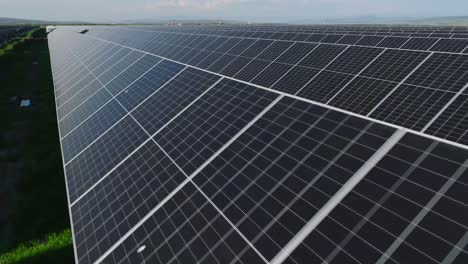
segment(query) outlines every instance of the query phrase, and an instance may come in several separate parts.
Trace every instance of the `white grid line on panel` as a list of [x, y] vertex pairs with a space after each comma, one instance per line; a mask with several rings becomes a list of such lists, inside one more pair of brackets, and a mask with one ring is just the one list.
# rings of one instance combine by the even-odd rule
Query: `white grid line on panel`
[[[316, 49], [320, 45], [316, 45], [315, 47], [306, 54], [304, 55], [305, 56], [289, 68], [282, 76], [271, 85], [270, 86], [270, 87], [274, 87], [277, 83], [293, 69], [298, 66], [300, 62]], [[319, 73], [315, 74], [318, 75], [318, 74]], [[315, 77], [316, 76], [312, 77], [315, 78]]]
[[[73, 246], [75, 263], [78, 263], [78, 256], [76, 247], [75, 234], [74, 236], [73, 222], [71, 209], [69, 192], [65, 168], [64, 156], [62, 151], [61, 150], [62, 163], [64, 176], [65, 180], [65, 184], [67, 197], [67, 204], [69, 216], [70, 223], [71, 227], [72, 237]], [[56, 110], [56, 114], [57, 124], [59, 121], [58, 112]], [[58, 135], [59, 133], [59, 138], [61, 138], [60, 134], [60, 130], [57, 125]], [[55, 93], [55, 85], [53, 82], [54, 90], [54, 95]], [[62, 143], [60, 140], [60, 146], [62, 150]], [[54, 73], [53, 69], [50, 70], [52, 70], [52, 74]], [[52, 58], [50, 58], [51, 60], [52, 62]]]
[[214, 203], [200, 188], [194, 181], [193, 183], [193, 176], [189, 177], [178, 165], [169, 155], [153, 138], [154, 143], [159, 147], [162, 151], [175, 165], [189, 180], [196, 188], [207, 200], [215, 209], [229, 224], [245, 241], [264, 261], [265, 263], [269, 263], [268, 261], [245, 236], [229, 219]]
[[468, 53], [468, 46], [462, 51], [460, 52], [463, 53], [465, 54], [467, 51]]
[[431, 119], [421, 131], [423, 133], [432, 125], [447, 108], [467, 89], [468, 89], [468, 82], [464, 87], [457, 92], [447, 103], [444, 107], [440, 109], [438, 113]]
[[460, 248], [464, 248], [468, 243], [468, 230], [462, 237], [459, 241], [456, 246], [454, 246], [447, 256], [445, 258], [441, 263], [444, 264], [449, 264], [453, 263], [453, 262], [461, 251]]
[[441, 41], [441, 38], [438, 38], [431, 46], [426, 49], [429, 51], [436, 45]]
[[[79, 90], [72, 96], [65, 101], [66, 102], [61, 103], [60, 108], [64, 105], [80, 92], [80, 91], [89, 86], [90, 82], [89, 84], [83, 87]], [[115, 65], [128, 56], [131, 52], [124, 56], [116, 62], [110, 67], [109, 68], [106, 72], [112, 68]], [[70, 89], [67, 89], [67, 91], [71, 89], [72, 89], [74, 85], [75, 85], [85, 78], [88, 75], [85, 75], [85, 76], [71, 86]], [[56, 100], [60, 99], [64, 95], [67, 93], [65, 92], [56, 98]], [[120, 75], [120, 73], [113, 78], [113, 79], [119, 75]], [[127, 68], [128, 69], [128, 67], [124, 69], [124, 72]], [[136, 61], [135, 62], [131, 64], [133, 65]], [[141, 59], [141, 58], [137, 60], [137, 61]]]
[[[218, 49], [213, 50], [210, 54], [215, 53], [217, 53], [225, 55], [232, 55], [228, 53], [229, 51], [241, 41], [243, 40], [241, 38], [237, 43], [233, 45], [230, 49], [225, 52], [219, 52], [215, 51]], [[208, 68], [216, 63], [220, 60], [221, 60], [222, 56], [221, 56], [218, 58], [209, 65], [206, 67]], [[229, 40], [234, 37], [228, 37], [228, 38], [223, 44], [222, 42], [220, 46], [218, 46], [218, 48], [224, 45], [225, 42], [229, 41]], [[190, 47], [188, 46], [176, 45], [185, 48], [189, 48], [190, 50]], [[175, 56], [179, 53], [180, 53], [182, 49], [179, 52], [174, 55]], [[235, 55], [233, 55], [233, 56], [237, 56]]]
[[366, 162], [335, 194], [313, 217], [288, 243], [272, 260], [270, 263], [275, 264], [281, 264], [302, 242], [315, 228], [345, 197], [367, 174], [390, 150], [394, 146], [395, 146], [407, 131], [399, 129], [395, 131], [393, 135], [380, 147], [378, 151], [373, 154]]
[[[181, 183], [167, 196], [154, 208], [134, 226], [102, 255], [99, 258], [95, 263], [100, 263], [116, 248], [124, 241], [139, 227], [148, 219], [158, 210], [180, 190], [187, 184], [201, 171], [213, 160], [236, 140], [259, 119], [278, 102], [285, 96], [280, 95], [272, 102], [261, 112], [253, 119], [241, 130], [235, 135], [222, 147], [218, 150], [185, 180]], [[150, 140], [153, 138], [151, 136]]]
[[412, 38], [408, 38], [400, 47], [402, 47], [408, 43], [411, 39]]
[[[437, 143], [435, 142], [426, 149], [423, 155], [419, 156], [417, 160], [412, 164], [415, 164], [411, 168], [407, 170], [403, 176], [400, 176], [399, 180], [395, 183], [392, 186], [384, 196], [380, 198], [370, 210], [366, 214], [361, 220], [340, 243], [336, 245], [335, 249], [330, 253], [324, 261], [324, 263], [332, 262], [334, 258], [359, 231], [367, 222], [370, 222], [370, 218], [378, 211], [383, 203], [390, 198], [390, 195], [394, 194], [394, 191], [406, 180], [410, 173], [412, 173], [423, 160], [428, 156], [430, 151], [431, 151], [436, 147]], [[364, 196], [361, 197], [365, 198]]]
[[[297, 95], [314, 80], [324, 71], [338, 58], [345, 52], [349, 49], [349, 46], [345, 48], [338, 54], [326, 65], [321, 69], [319, 71], [316, 75], [299, 89], [294, 95]], [[342, 72], [338, 72], [336, 73], [340, 73]], [[333, 72], [335, 72], [334, 70]]]
[[[124, 48], [122, 47], [114, 52], [110, 54], [107, 53], [110, 53], [112, 51], [112, 47], [105, 51], [96, 58], [95, 57], [91, 63], [90, 61], [90, 64], [94, 64], [92, 63], [98, 62], [98, 64], [94, 66], [93, 67], [93, 68], [89, 70], [95, 70], [113, 57], [113, 55], [117, 54]], [[110, 55], [104, 58], [102, 58], [104, 59], [100, 61], [98, 60], [107, 55], [108, 55]]]
[[[80, 82], [80, 81], [86, 77], [85, 75], [82, 77], [72, 84], [73, 85], [68, 86], [68, 90], [66, 87], [63, 87], [62, 89], [58, 89], [64, 92], [68, 91], [69, 90], [75, 85]], [[72, 79], [73, 78], [78, 75], [81, 71], [74, 71], [74, 73], [71, 77], [65, 78], [65, 77], [69, 75], [65, 75], [63, 80], [67, 80], [64, 84], [68, 82], [68, 80]], [[98, 58], [93, 59], [91, 62], [91, 63], [95, 61], [99, 58], [104, 54], [106, 53], [103, 53], [99, 55]], [[57, 99], [61, 97], [64, 93], [62, 93]], [[102, 63], [98, 65], [100, 65], [105, 62], [100, 62]], [[73, 73], [72, 71], [71, 73]], [[60, 83], [60, 80], [59, 81]]]
[[386, 38], [387, 40], [388, 36], [384, 36], [382, 39], [373, 46], [371, 47], [379, 47], [379, 43], [380, 45], [382, 41], [383, 42]]
[[428, 54], [426, 58], [419, 63], [411, 72], [394, 87], [392, 91], [391, 91], [377, 104], [376, 105], [366, 116], [366, 117], [370, 117], [373, 112], [391, 95], [402, 85], [403, 85], [405, 81], [423, 65], [434, 53], [432, 52]]
[[[129, 114], [126, 114], [121, 118], [114, 124], [107, 129], [107, 130], [102, 133], [95, 139], [79, 152], [64, 165], [68, 165], [71, 162], [87, 149], [103, 136], [105, 134], [115, 126]], [[131, 85], [143, 76], [143, 75], [147, 73], [145, 72], [137, 78], [134, 82], [130, 83], [127, 87]], [[159, 62], [154, 65], [154, 66], [150, 68], [147, 72], [156, 66]], [[138, 106], [147, 100], [144, 100], [137, 105]], [[108, 89], [104, 87], [106, 90]], [[148, 99], [149, 97], [145, 98]], [[173, 79], [169, 80], [170, 81]]]
[[[252, 60], [237, 71], [236, 76], [239, 73], [246, 67], [262, 53], [260, 52], [253, 58], [242, 56], [242, 52], [239, 56], [240, 57], [242, 57], [247, 58]], [[275, 41], [271, 41], [271, 43], [267, 46], [263, 49], [265, 50], [275, 43]], [[256, 43], [259, 40], [256, 40], [252, 45]]]
[[[232, 63], [235, 59], [233, 59], [230, 63], [226, 64], [220, 71], [221, 72]], [[253, 41], [249, 46], [244, 49], [244, 51], [248, 50], [250, 47], [254, 45], [257, 41]], [[241, 53], [237, 55], [232, 55], [236, 57], [236, 59], [240, 57], [245, 57], [240, 55], [243, 53]], [[246, 64], [241, 70], [246, 66], [248, 65]], [[233, 48], [235, 47], [233, 46], [229, 51]], [[225, 53], [223, 54], [227, 54], [229, 53]], [[258, 53], [256, 57], [259, 55]], [[270, 43], [269, 47], [271, 45]]]
[[349, 84], [353, 82], [358, 76], [359, 78], [361, 74], [374, 62], [388, 49], [386, 48], [373, 59], [360, 71], [353, 76], [347, 83], [330, 98], [326, 103], [327, 104], [328, 104], [341, 92], [349, 86]]
[[[64, 87], [57, 89], [56, 91], [61, 93], [56, 97], [56, 100], [58, 100], [61, 98], [69, 91], [83, 80], [85, 80], [88, 75], [89, 74], [83, 74], [81, 78], [79, 79], [78, 79], [70, 85], [67, 85], [68, 88]], [[86, 70], [84, 69], [80, 69], [76, 71], [76, 73], [77, 75]], [[67, 84], [68, 83], [64, 83], [63, 85]], [[57, 82], [59, 82], [58, 80]]]
[[[105, 175], [89, 188], [72, 203], [71, 206], [75, 205], [76, 203], [102, 181], [110, 174], [119, 166], [123, 163], [131, 156], [147, 143], [147, 142], [151, 140], [151, 137], [152, 137], [157, 134], [162, 130], [174, 120], [181, 114], [184, 112], [197, 101], [205, 94], [221, 81], [224, 78], [220, 78], [219, 80], [215, 82], [212, 86], [207, 89], [201, 94], [191, 102], [165, 124], [160, 128], [152, 135], [126, 157], [108, 172]], [[133, 110], [126, 115], [124, 116], [130, 115], [132, 115], [131, 114]], [[177, 75], [167, 82], [168, 83], [178, 75], [177, 73]], [[153, 94], [149, 96], [146, 98], [150, 98]], [[141, 104], [142, 103], [147, 100], [145, 99]], [[133, 108], [137, 110], [137, 107]], [[181, 70], [181, 72], [185, 70]]]
[[[80, 69], [81, 65], [78, 63], [74, 61], [69, 57], [65, 57], [66, 52], [62, 49], [63, 53], [61, 56], [64, 56], [64, 58], [56, 63], [61, 66], [64, 63], [68, 63], [65, 67], [61, 68], [58, 70], [54, 71], [57, 75], [55, 78], [57, 82], [57, 84], [61, 84], [64, 82], [71, 77], [74, 77], [76, 74], [76, 70]], [[84, 43], [82, 46], [86, 47], [87, 43]], [[74, 74], [71, 76], [69, 76], [69, 78], [64, 78], [71, 74]], [[61, 46], [64, 44], [59, 44], [57, 45]], [[60, 87], [56, 87], [59, 88], [60, 90]]]
[[[309, 191], [307, 190], [309, 189], [305, 188], [289, 203], [288, 203], [282, 211], [275, 216], [271, 215], [275, 220], [276, 221], [293, 204], [301, 197], [304, 192]], [[268, 230], [274, 223], [276, 222], [272, 221], [266, 227], [262, 229], [262, 233], [260, 233], [252, 240], [254, 243], [257, 242], [258, 238]], [[304, 183], [312, 188], [316, 189], [318, 191], [323, 193], [324, 192], [319, 189], [318, 189], [312, 185], [312, 184], [318, 180], [320, 176], [317, 176], [313, 181], [309, 183], [305, 182]], [[328, 169], [333, 163], [333, 161], [331, 161], [328, 166], [323, 169], [322, 170], [319, 174], [320, 175], [324, 175], [322, 176], [329, 178], [322, 172]], [[279, 181], [276, 186], [272, 189], [268, 191], [259, 186], [258, 187], [269, 193], [273, 192], [279, 185], [282, 181]], [[238, 221], [242, 223], [242, 220], [247, 218], [255, 208], [253, 208], [253, 209], [246, 213], [247, 214]], [[313, 150], [312, 150], [309, 155], [303, 158], [299, 164], [304, 160], [310, 157], [310, 155], [315, 151]], [[244, 188], [248, 188], [251, 186], [256, 183], [251, 182]], [[261, 204], [267, 197], [265, 197], [260, 200], [257, 204]], [[240, 195], [239, 193], [233, 200], [232, 200], [230, 204], [237, 199]], [[240, 171], [241, 171], [247, 166], [251, 165], [249, 161]], [[317, 123], [324, 118], [322, 115], [315, 123]], [[359, 138], [364, 132], [363, 130], [363, 132], [356, 136], [355, 138]], [[232, 181], [230, 180], [222, 186], [220, 189], [225, 187], [225, 185]], [[324, 140], [333, 134], [334, 130], [323, 140]], [[275, 163], [276, 160], [273, 160], [270, 165]], [[341, 158], [339, 157], [341, 156], [337, 156], [334, 160]], [[277, 200], [280, 204], [284, 204], [281, 201]], [[215, 195], [221, 191], [219, 189], [215, 194]], [[339, 152], [344, 153], [345, 150], [342, 150]], [[265, 169], [265, 170], [269, 170], [270, 166]], [[259, 152], [256, 157], [261, 154]], [[313, 128], [313, 126], [312, 125], [309, 129]], [[285, 180], [288, 176], [282, 179]], [[275, 137], [278, 139], [279, 135]], [[331, 179], [329, 179], [333, 181], [335, 180]], [[324, 193], [324, 194], [328, 196], [328, 195]], [[337, 129], [338, 127], [334, 128]], [[347, 146], [350, 147], [350, 145]]]
[[[268, 65], [267, 65], [261, 70], [253, 77], [251, 78], [251, 82], [252, 81], [262, 73], [271, 65], [276, 62], [277, 59], [279, 58], [293, 46], [295, 44], [292, 44], [282, 52], [272, 61], [264, 60], [265, 61], [269, 62]], [[276, 39], [269, 47], [275, 43], [276, 42], [278, 42]], [[260, 55], [263, 52], [261, 52], [257, 55]], [[268, 48], [266, 48], [262, 51], [264, 51]], [[255, 56], [257, 57], [259, 56]]]
[[423, 219], [432, 209], [442, 197], [458, 179], [466, 170], [468, 165], [468, 160], [466, 160], [462, 166], [458, 168], [458, 169], [444, 185], [440, 189], [431, 199], [412, 221], [405, 229], [395, 241], [390, 245], [386, 251], [376, 263], [377, 264], [384, 264], [398, 248], [416, 227]]
[[[177, 61], [157, 55], [148, 52], [125, 46], [125, 47], [147, 54], [161, 58], [187, 66], [196, 69], [213, 74], [232, 80], [253, 86], [262, 89], [293, 98], [302, 101], [334, 110], [377, 123], [392, 127], [398, 129], [402, 129], [413, 134], [421, 136], [427, 138], [439, 141], [457, 147], [468, 150], [468, 146], [452, 141], [423, 133], [422, 132], [396, 125], [391, 123], [366, 116], [349, 111], [308, 99], [294, 95], [289, 94], [265, 87], [224, 75], [206, 70], [201, 68]], [[433, 52], [430, 52], [427, 58], [418, 65], [417, 68], [428, 59]], [[91, 38], [95, 38], [102, 41], [107, 42], [111, 42], [97, 37], [91, 36]], [[120, 43], [115, 45], [121, 45]]]
[[[68, 113], [60, 119], [60, 121], [67, 117], [67, 116], [84, 103], [102, 89], [104, 88], [104, 86], [97, 90], [93, 93], [86, 99], [74, 108]], [[143, 56], [139, 58], [139, 59], [132, 63], [122, 71], [113, 77], [110, 81], [105, 84], [106, 85], [119, 76], [123, 73], [130, 67], [142, 59], [145, 56]], [[81, 90], [87, 87], [86, 85], [85, 87], [84, 87], [74, 95], [65, 101], [59, 108], [63, 107], [66, 103], [76, 96]], [[143, 73], [143, 75], [153, 68], [153, 67], [147, 71]], [[132, 81], [126, 88], [134, 83]]]
[[[105, 89], [111, 96], [110, 100], [109, 100], [96, 109], [95, 111], [91, 113], [88, 117], [78, 124], [65, 135], [64, 135], [62, 139], [66, 138], [66, 137], [79, 127], [82, 124], [97, 113], [99, 110], [108, 104], [120, 94], [123, 92], [134, 83], [144, 76], [144, 75], [155, 67], [164, 60], [161, 60], [149, 69], [146, 71], [131, 83], [128, 85], [121, 91], [114, 96], [105, 86], [103, 86], [81, 103], [71, 111], [64, 116], [64, 118], [67, 116], [89, 99], [96, 93], [102, 89]], [[126, 108], [117, 101], [120, 105], [121, 106], [125, 109]]]

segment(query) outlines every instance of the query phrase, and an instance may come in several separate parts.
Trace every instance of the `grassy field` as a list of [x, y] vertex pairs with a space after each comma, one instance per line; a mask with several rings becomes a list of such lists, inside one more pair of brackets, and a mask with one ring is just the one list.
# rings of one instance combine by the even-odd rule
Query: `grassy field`
[[66, 263], [66, 261], [73, 262], [73, 260], [70, 256], [70, 244], [72, 237], [71, 230], [66, 230], [59, 234], [53, 233], [49, 235], [44, 241], [34, 241], [23, 244], [19, 246], [11, 252], [4, 254], [0, 256], [0, 263], [24, 263], [22, 264], [31, 263]]
[[[73, 263], [73, 255], [64, 179], [59, 144], [50, 64], [45, 29], [43, 28], [29, 34], [27, 38], [8, 45], [6, 50], [0, 52], [0, 111], [2, 118], [0, 125], [0, 199], [2, 203], [0, 213], [0, 263]], [[19, 108], [20, 99], [31, 99], [31, 107]]]

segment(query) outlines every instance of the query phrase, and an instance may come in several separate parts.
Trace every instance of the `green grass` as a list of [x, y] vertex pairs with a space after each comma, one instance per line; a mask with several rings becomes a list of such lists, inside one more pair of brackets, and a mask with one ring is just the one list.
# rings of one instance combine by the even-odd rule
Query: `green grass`
[[12, 39], [6, 43], [3, 47], [0, 48], [0, 56], [1, 56], [8, 53], [8, 52], [13, 50], [15, 46], [16, 45], [25, 41], [28, 39], [29, 39], [33, 38], [34, 34], [37, 34], [37, 30], [32, 30], [28, 32], [27, 32], [25, 36], [21, 37], [17, 37]]
[[[30, 241], [41, 241], [52, 233], [58, 234], [65, 230], [70, 229], [65, 184], [60, 150], [54, 98], [54, 92], [50, 66], [48, 46], [45, 29], [41, 29], [29, 33], [24, 39], [13, 41], [0, 57], [0, 111], [2, 118], [0, 125], [0, 151], [4, 154], [0, 155], [0, 164], [16, 164], [19, 168], [14, 174], [15, 184], [9, 188], [10, 192], [6, 197], [13, 197], [1, 209], [0, 214], [7, 215], [0, 224], [0, 255], [16, 250], [22, 245], [30, 245]], [[71, 236], [67, 236], [69, 246], [58, 249], [53, 247], [33, 257], [29, 257], [27, 263], [73, 263], [73, 253]], [[18, 108], [18, 100], [11, 100], [15, 97], [31, 99], [32, 105], [27, 108]], [[0, 173], [0, 180], [6, 176]], [[51, 262], [55, 257], [57, 262]]]
[[34, 241], [22, 244], [14, 250], [10, 252], [0, 256], [0, 264], [27, 263], [70, 263], [74, 261], [73, 256], [66, 252], [72, 250], [72, 236], [71, 231], [68, 229], [60, 233], [52, 233], [43, 241]]

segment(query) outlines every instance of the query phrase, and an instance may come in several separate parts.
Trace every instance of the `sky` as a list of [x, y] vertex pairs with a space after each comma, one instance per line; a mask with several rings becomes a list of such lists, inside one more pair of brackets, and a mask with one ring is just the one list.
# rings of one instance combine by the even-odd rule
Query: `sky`
[[0, 0], [0, 17], [24, 18], [28, 19], [82, 21], [97, 22], [115, 22], [136, 19], [217, 19], [268, 22], [291, 22], [303, 20], [314, 20], [361, 17], [373, 16], [382, 17], [396, 17], [415, 18], [439, 16], [459, 16], [468, 15], [468, 0], [330, 0], [194, 0]]

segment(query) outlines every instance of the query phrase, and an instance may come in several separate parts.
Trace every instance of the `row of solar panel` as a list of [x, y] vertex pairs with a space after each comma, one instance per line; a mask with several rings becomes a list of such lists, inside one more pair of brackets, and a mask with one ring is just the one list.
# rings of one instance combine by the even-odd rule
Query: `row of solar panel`
[[34, 26], [1, 26], [0, 24], [0, 45], [2, 45], [7, 42], [14, 38], [18, 37], [35, 28]]
[[[216, 27], [211, 26], [198, 25], [192, 26], [188, 25], [184, 25], [184, 28], [191, 27], [198, 29], [205, 29], [212, 30], [214, 29], [226, 31], [237, 31], [241, 32], [248, 31], [261, 31], [293, 33], [308, 33], [331, 34], [373, 35], [392, 36], [431, 37], [467, 38], [468, 31], [467, 27], [423, 27], [419, 28], [409, 27], [378, 27], [374, 26], [370, 27], [354, 27], [350, 26], [336, 27], [329, 27], [331, 26], [321, 27], [319, 25], [291, 26], [282, 25], [274, 26], [259, 25], [255, 24], [256, 25], [216, 25]], [[173, 27], [174, 32], [179, 30], [182, 28], [177, 27]], [[165, 26], [149, 26], [147, 27], [163, 27]]]
[[[95, 79], [88, 83], [98, 82], [99, 89], [85, 101], [88, 111], [76, 109], [66, 113], [73, 119], [86, 117], [84, 122], [69, 125], [73, 131], [63, 138], [64, 121], [60, 121], [64, 157], [70, 157], [69, 137], [77, 132], [76, 141], [94, 139], [77, 156], [66, 161], [66, 175], [72, 215], [75, 243], [80, 263], [91, 263], [100, 258], [104, 263], [260, 263], [273, 259], [281, 250], [316, 214], [378, 151], [395, 133], [395, 129], [296, 99], [291, 98], [179, 64], [140, 53], [140, 57], [122, 67], [123, 59], [109, 68], [99, 66], [120, 52], [100, 56], [112, 48], [112, 44], [56, 30], [50, 37], [52, 64], [55, 81], [65, 80], [83, 68]], [[285, 263], [309, 263], [313, 260], [335, 263], [366, 263], [378, 261], [396, 263], [437, 263], [445, 260], [463, 263], [467, 261], [467, 202], [464, 194], [468, 183], [466, 168], [468, 151], [414, 135], [405, 135], [314, 230], [287, 259]], [[98, 78], [100, 69], [114, 71], [113, 79], [105, 83]], [[88, 86], [84, 84], [69, 89], [83, 90]], [[136, 52], [129, 50], [125, 58]], [[78, 62], [80, 66], [66, 66]], [[63, 86], [55, 92], [68, 88]]]
[[[245, 38], [206, 36], [114, 30], [106, 28], [93, 30], [87, 33], [117, 43], [226, 76], [326, 104], [359, 114], [464, 144], [468, 144], [468, 136], [465, 132], [468, 127], [468, 120], [466, 116], [467, 102], [466, 84], [468, 80], [468, 55], [375, 48], [285, 41], [259, 40]], [[103, 42], [102, 47], [111, 44]]]
[[230, 37], [253, 39], [262, 39], [320, 43], [331, 44], [354, 45], [360, 46], [401, 49], [438, 51], [443, 52], [460, 53], [465, 52], [468, 44], [468, 39], [453, 39], [441, 37], [437, 38], [417, 37], [380, 36], [370, 35], [365, 36], [348, 34], [317, 34], [295, 33], [274, 32], [262, 31], [225, 31], [217, 30], [212, 28], [204, 30], [197, 28], [181, 28], [174, 30], [170, 27], [163, 28], [159, 27], [118, 27], [104, 28], [98, 27], [97, 30], [101, 31], [109, 31], [106, 29], [111, 29], [111, 32], [106, 32], [110, 35], [113, 30], [118, 30], [126, 32], [130, 30], [144, 31], [145, 33], [152, 32], [156, 32], [178, 34], [190, 34], [211, 36]]
[[[454, 32], [467, 31], [468, 27], [463, 25], [449, 25], [441, 26], [419, 25], [408, 25], [374, 24], [306, 24], [302, 25], [286, 24], [277, 24], [267, 23], [263, 24], [253, 23], [251, 24], [213, 24], [209, 25], [205, 24], [193, 24], [192, 26], [199, 27], [213, 27], [229, 29], [235, 28], [240, 30], [245, 29], [257, 29], [275, 31], [287, 30], [290, 31], [309, 31], [330, 30], [369, 31], [367, 32], [382, 31], [398, 31], [402, 32], [409, 31], [417, 33], [432, 32], [438, 32], [443, 33]], [[190, 24], [184, 24], [184, 26], [191, 26]]]
[[437, 31], [425, 32], [397, 31], [379, 31], [357, 30], [353, 31], [341, 30], [292, 30], [287, 27], [279, 27], [274, 29], [261, 27], [248, 27], [244, 26], [238, 27], [225, 27], [219, 26], [215, 27], [211, 26], [174, 26], [169, 28], [165, 26], [145, 26], [144, 28], [148, 30], [161, 30], [173, 32], [196, 32], [200, 35], [213, 30], [223, 33], [220, 35], [229, 36], [257, 36], [261, 34], [270, 35], [274, 34], [275, 38], [286, 38], [289, 40], [296, 35], [303, 36], [301, 37], [313, 35], [317, 36], [334, 35], [344, 35], [357, 37], [361, 36], [390, 37], [440, 38], [466, 39], [468, 36], [468, 32], [435, 32]]

